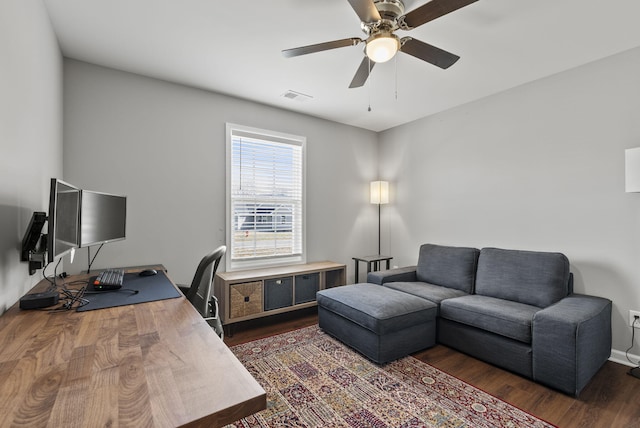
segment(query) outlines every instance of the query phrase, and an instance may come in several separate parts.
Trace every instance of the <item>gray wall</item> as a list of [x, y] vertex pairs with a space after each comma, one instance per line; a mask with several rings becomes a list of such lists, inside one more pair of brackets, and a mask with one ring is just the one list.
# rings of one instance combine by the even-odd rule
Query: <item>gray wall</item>
[[[19, 261], [19, 245], [33, 210], [46, 210], [49, 177], [59, 177], [85, 188], [129, 195], [128, 240], [105, 246], [94, 265], [100, 267], [162, 262], [178, 282], [189, 282], [200, 255], [224, 241], [224, 125], [226, 121], [306, 136], [308, 140], [308, 260], [330, 259], [348, 264], [350, 281], [354, 275], [350, 257], [376, 252], [377, 209], [367, 202], [368, 182], [379, 177], [392, 182], [392, 202], [383, 207], [383, 251], [394, 255], [394, 265], [415, 264], [418, 246], [423, 242], [561, 251], [570, 257], [578, 291], [613, 299], [614, 349], [625, 350], [632, 331], [625, 325], [629, 309], [640, 310], [640, 195], [624, 193], [624, 148], [640, 146], [640, 81], [640, 49], [636, 49], [381, 133], [374, 133], [228, 97], [70, 60], [64, 60], [64, 151], [62, 147], [62, 59], [43, 5], [37, 0], [8, 0], [0, 3], [0, 301], [2, 311], [17, 300], [41, 277], [27, 275], [27, 264]], [[81, 251], [75, 265], [66, 267], [71, 273], [86, 269], [86, 250]], [[97, 161], [112, 162], [112, 170], [99, 165]]]
[[391, 204], [384, 207], [383, 250], [395, 256], [394, 265], [416, 264], [419, 245], [426, 242], [475, 247], [493, 246], [509, 248], [563, 252], [569, 257], [576, 280], [576, 291], [613, 299], [613, 348], [624, 351], [630, 344], [632, 330], [626, 325], [629, 309], [640, 310], [640, 194], [624, 193], [624, 149], [640, 146], [640, 49], [636, 49], [538, 81], [384, 132], [380, 134], [380, 176], [391, 181], [394, 190]]
[[[331, 260], [348, 264], [350, 279], [353, 274], [351, 256], [370, 254], [377, 245], [377, 210], [367, 201], [368, 183], [377, 176], [377, 134], [372, 132], [217, 94], [71, 60], [64, 61], [65, 130], [64, 155], [65, 179], [81, 188], [128, 195], [127, 240], [104, 246], [96, 260], [94, 267], [110, 267], [163, 262], [176, 282], [190, 283], [200, 257], [225, 241], [225, 123], [229, 122], [307, 137], [307, 261]], [[86, 250], [81, 250], [69, 272], [87, 269]]]
[[47, 211], [50, 177], [61, 177], [62, 171], [62, 58], [45, 9], [40, 0], [1, 0], [0, 5], [0, 313], [13, 304], [42, 278], [39, 272], [31, 277], [28, 273], [28, 263], [20, 261], [21, 241], [33, 211]]

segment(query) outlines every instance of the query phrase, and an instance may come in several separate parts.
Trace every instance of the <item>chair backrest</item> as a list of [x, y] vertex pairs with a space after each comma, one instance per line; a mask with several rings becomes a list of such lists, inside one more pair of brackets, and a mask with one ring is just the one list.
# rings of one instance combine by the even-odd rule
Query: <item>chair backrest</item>
[[219, 247], [212, 252], [203, 257], [198, 266], [195, 274], [186, 296], [186, 297], [201, 314], [205, 318], [211, 316], [209, 303], [212, 295], [212, 281], [222, 258], [227, 250], [225, 245]]

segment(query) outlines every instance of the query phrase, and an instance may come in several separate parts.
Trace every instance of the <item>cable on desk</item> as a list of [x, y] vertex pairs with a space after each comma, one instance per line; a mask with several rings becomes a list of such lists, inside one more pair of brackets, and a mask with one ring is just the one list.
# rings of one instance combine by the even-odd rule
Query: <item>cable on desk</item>
[[74, 304], [78, 303], [78, 307], [84, 306], [90, 302], [83, 298], [86, 291], [86, 286], [84, 286], [78, 290], [67, 289], [66, 286], [59, 291], [66, 297], [66, 301], [61, 308], [65, 310], [70, 310], [73, 308]]
[[44, 267], [42, 271], [43, 279], [47, 280], [50, 284], [50, 285], [47, 291], [52, 291], [56, 289], [57, 288], [56, 279], [56, 275], [57, 269], [62, 259], [62, 257], [60, 257], [54, 268], [54, 273], [53, 277], [47, 277], [45, 273], [47, 268], [51, 263], [47, 263]]
[[90, 248], [92, 247], [87, 247], [87, 256], [88, 266], [87, 273], [90, 273], [92, 264], [93, 264], [98, 254], [102, 248], [104, 244], [105, 243], [102, 243], [97, 250], [93, 257], [94, 258], [91, 258], [90, 253]]
[[[89, 303], [89, 300], [83, 297], [85, 293], [88, 284], [88, 280], [76, 280], [68, 283], [64, 283], [61, 285], [50, 286], [49, 291], [58, 291], [60, 297], [59, 306], [52, 308], [45, 308], [39, 310], [52, 313], [57, 312], [64, 312], [81, 307]], [[67, 285], [81, 285], [80, 289], [71, 289], [67, 288]], [[51, 284], [55, 284], [55, 280]]]

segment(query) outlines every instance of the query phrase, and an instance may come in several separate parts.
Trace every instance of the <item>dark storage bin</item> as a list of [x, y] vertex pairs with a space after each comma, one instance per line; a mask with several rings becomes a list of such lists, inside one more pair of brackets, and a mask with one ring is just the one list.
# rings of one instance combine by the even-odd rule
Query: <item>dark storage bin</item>
[[316, 300], [316, 294], [319, 289], [319, 273], [313, 273], [300, 275], [295, 276], [295, 304], [310, 302]]
[[293, 277], [283, 277], [285, 278], [264, 279], [264, 310], [266, 311], [291, 306], [293, 302]]
[[339, 286], [345, 285], [345, 273], [344, 269], [337, 269], [335, 270], [329, 270], [325, 272], [325, 288], [331, 288]]

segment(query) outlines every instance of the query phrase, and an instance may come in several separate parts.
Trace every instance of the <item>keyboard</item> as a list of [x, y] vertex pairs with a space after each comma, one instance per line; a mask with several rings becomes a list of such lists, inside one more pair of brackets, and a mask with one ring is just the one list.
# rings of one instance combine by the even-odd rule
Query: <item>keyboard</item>
[[123, 284], [124, 273], [124, 269], [108, 269], [99, 273], [97, 277], [93, 280], [93, 286], [95, 290], [115, 290], [121, 288]]

